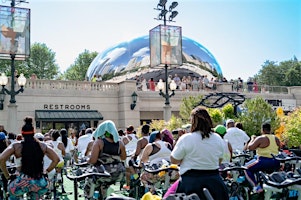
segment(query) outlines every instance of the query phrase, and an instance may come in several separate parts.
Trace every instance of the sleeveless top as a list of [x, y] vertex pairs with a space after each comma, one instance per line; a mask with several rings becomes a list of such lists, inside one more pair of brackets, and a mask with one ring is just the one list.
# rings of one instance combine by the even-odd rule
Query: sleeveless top
[[267, 157], [267, 158], [271, 158], [274, 157], [270, 154], [277, 155], [279, 152], [279, 148], [276, 142], [275, 136], [270, 134], [266, 134], [265, 136], [269, 139], [270, 143], [269, 146], [265, 147], [266, 148], [262, 148], [258, 147], [256, 151], [258, 156]]
[[[138, 160], [141, 160], [143, 151], [143, 149], [139, 152], [141, 153], [137, 156]], [[147, 140], [147, 143], [149, 141], [149, 137], [151, 136], [143, 136], [143, 138]], [[144, 148], [145, 148], [145, 147], [144, 146]]]
[[102, 139], [102, 140], [104, 144], [102, 152], [99, 155], [98, 162], [99, 160], [100, 164], [108, 164], [117, 163], [121, 162], [120, 157], [120, 149], [119, 142], [113, 143], [110, 142], [105, 139]]
[[58, 146], [59, 142], [57, 141], [52, 141], [53, 146], [53, 150], [56, 152], [60, 159], [61, 162], [63, 159], [62, 152], [59, 148], [58, 150]]
[[[137, 146], [137, 143], [138, 139], [137, 139], [135, 134], [128, 134], [124, 137], [128, 140], [128, 142], [125, 146], [126, 152], [127, 152], [127, 156], [131, 156], [135, 151]], [[132, 139], [131, 140], [127, 137], [130, 136]]]
[[171, 151], [166, 145], [164, 141], [155, 141], [157, 142], [153, 142], [159, 144], [161, 148], [160, 149], [157, 153], [154, 154], [149, 156], [150, 165], [157, 163], [163, 160], [163, 159], [167, 161], [170, 161]]

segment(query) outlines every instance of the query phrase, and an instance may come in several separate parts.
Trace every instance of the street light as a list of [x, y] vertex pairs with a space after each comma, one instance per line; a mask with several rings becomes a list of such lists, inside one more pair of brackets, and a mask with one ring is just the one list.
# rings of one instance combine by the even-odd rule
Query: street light
[[[150, 38], [151, 60], [151, 67], [158, 66], [164, 66], [165, 72], [165, 87], [163, 82], [161, 79], [157, 85], [160, 91], [159, 95], [165, 98], [164, 115], [164, 120], [168, 122], [171, 117], [170, 97], [174, 96], [177, 84], [172, 80], [169, 86], [168, 84], [168, 65], [182, 65], [181, 36], [181, 28], [174, 26], [167, 26], [166, 23], [169, 22], [174, 22], [173, 20], [179, 13], [173, 9], [179, 4], [173, 1], [169, 7], [166, 6], [167, 0], [160, 0], [155, 9], [160, 12], [156, 20], [162, 20], [164, 23], [164, 25], [160, 25], [156, 27], [150, 31]], [[169, 88], [173, 92], [169, 93]], [[159, 54], [156, 52], [160, 52]]]
[[136, 105], [137, 99], [138, 94], [137, 96], [136, 92], [133, 92], [131, 96], [132, 96], [132, 104], [130, 106], [131, 110], [135, 110], [134, 109]]
[[[159, 95], [163, 96], [165, 99], [165, 105], [169, 105], [170, 104], [169, 99], [171, 97], [175, 95], [175, 92], [174, 91], [176, 90], [177, 86], [174, 80], [171, 80], [171, 83], [169, 84], [169, 89], [173, 92], [169, 94], [168, 91], [168, 89], [166, 91], [166, 87], [167, 89], [168, 87], [168, 81], [165, 82], [165, 86], [163, 81], [164, 80], [160, 79], [157, 85], [158, 88], [160, 92]], [[161, 92], [165, 89], [165, 91], [165, 93]]]
[[15, 87], [14, 74], [11, 75], [11, 89], [10, 91], [4, 87], [7, 85], [8, 81], [8, 78], [3, 72], [0, 77], [0, 84], [2, 87], [2, 91], [0, 92], [6, 94], [10, 95], [10, 102], [11, 104], [15, 104], [16, 103], [15, 96], [21, 92], [21, 94], [24, 90], [24, 87], [26, 83], [26, 77], [25, 79], [24, 74], [20, 74], [17, 81], [20, 88], [19, 90], [15, 91]]
[[[30, 56], [30, 9], [26, 8], [15, 7], [16, 3], [28, 3], [23, 0], [11, 0], [11, 6], [0, 6], [1, 28], [1, 38], [3, 37], [3, 41], [1, 40], [0, 59], [11, 59], [10, 79], [3, 73], [0, 78], [0, 86], [1, 95], [6, 94], [10, 95], [10, 100], [8, 106], [8, 112], [6, 116], [7, 120], [7, 127], [10, 132], [17, 133], [19, 132], [17, 121], [17, 106], [15, 96], [20, 93], [24, 91], [24, 86], [26, 83], [26, 79], [22, 73], [18, 78], [15, 73], [15, 60], [24, 60]], [[19, 89], [14, 89], [17, 83], [20, 87]], [[6, 88], [5, 87], [9, 81], [11, 85]]]

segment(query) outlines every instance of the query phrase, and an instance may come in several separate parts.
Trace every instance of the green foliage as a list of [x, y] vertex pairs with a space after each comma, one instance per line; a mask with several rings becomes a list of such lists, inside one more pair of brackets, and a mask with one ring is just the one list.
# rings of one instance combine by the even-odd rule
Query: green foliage
[[31, 47], [31, 55], [26, 61], [19, 65], [20, 69], [18, 69], [19, 74], [20, 73], [24, 73], [25, 77], [29, 77], [32, 75], [31, 74], [35, 73], [39, 79], [54, 79], [59, 73], [59, 68], [57, 64], [54, 62], [56, 62], [55, 57], [56, 54], [49, 48], [44, 44], [38, 43], [34, 43]]
[[197, 96], [192, 96], [184, 97], [182, 100], [182, 104], [180, 106], [180, 115], [182, 119], [184, 124], [187, 123], [189, 123], [190, 119], [190, 115], [192, 110], [197, 106], [198, 106], [201, 101], [203, 97], [203, 95], [199, 95]]
[[262, 68], [256, 76], [257, 81], [258, 79], [258, 84], [262, 85], [267, 84], [265, 85], [280, 86], [301, 86], [301, 62], [294, 58], [294, 59], [286, 61], [280, 62], [278, 65], [276, 62], [272, 61], [266, 61], [262, 66]]
[[84, 50], [84, 52], [80, 54], [79, 55], [76, 59], [74, 63], [69, 67], [63, 75], [64, 79], [69, 80], [79, 80], [83, 81], [86, 80], [86, 73], [90, 65], [98, 53], [96, 52], [89, 52], [88, 50]]
[[153, 129], [157, 130], [161, 130], [165, 128], [165, 121], [163, 120], [152, 120], [150, 124], [150, 131]]
[[233, 105], [229, 103], [230, 104], [227, 104], [221, 108], [222, 114], [223, 112], [224, 119], [233, 119], [237, 117], [234, 115], [234, 109]]
[[219, 108], [211, 108], [207, 109], [211, 118], [213, 123], [213, 127], [215, 127], [215, 126], [223, 123], [223, 114]]
[[271, 106], [271, 105], [266, 102], [263, 98], [259, 97], [258, 97], [254, 99], [248, 99], [244, 102], [242, 106], [244, 108], [240, 116], [239, 114], [238, 121], [240, 121], [243, 125], [245, 130], [248, 135], [260, 135], [261, 131], [261, 124], [264, 122], [269, 121], [271, 124], [273, 131], [277, 129], [280, 125], [280, 121], [275, 111], [274, 112]]
[[285, 142], [289, 148], [293, 147], [299, 147], [301, 143], [301, 107], [299, 107], [299, 108], [290, 113], [289, 114], [289, 115], [285, 117], [284, 122], [285, 122], [285, 126], [283, 134], [280, 136], [282, 136], [282, 140], [285, 141]]
[[168, 123], [167, 128], [167, 129], [171, 131], [181, 127], [183, 124], [182, 120], [181, 119], [176, 117], [177, 116], [172, 115], [171, 118]]

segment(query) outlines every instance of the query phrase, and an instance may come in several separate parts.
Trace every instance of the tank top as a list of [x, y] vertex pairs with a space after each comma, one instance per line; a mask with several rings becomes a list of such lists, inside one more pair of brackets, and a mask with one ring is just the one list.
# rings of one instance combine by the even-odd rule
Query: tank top
[[167, 161], [170, 161], [171, 150], [167, 147], [164, 141], [155, 141], [157, 142], [153, 142], [159, 144], [161, 148], [160, 149], [158, 152], [150, 156], [149, 157], [150, 165], [157, 163], [163, 160], [163, 159]]
[[96, 165], [102, 164], [106, 165], [107, 164], [114, 164], [119, 163], [121, 162], [120, 157], [120, 149], [119, 142], [115, 143], [112, 143], [106, 140], [107, 139], [102, 139], [104, 143], [104, 146], [102, 151], [99, 155], [98, 161]]
[[[124, 137], [128, 140], [128, 142], [125, 146], [127, 154], [127, 156], [131, 156], [135, 151], [137, 146], [137, 142], [138, 140], [135, 135], [136, 134], [129, 134]], [[128, 136], [132, 137], [131, 138], [131, 140], [130, 140]]]
[[59, 142], [57, 141], [52, 141], [53, 146], [53, 150], [57, 153], [60, 159], [61, 162], [63, 159], [62, 152], [59, 148], [58, 150], [58, 146]]
[[256, 150], [258, 156], [259, 156], [265, 157], [270, 158], [274, 157], [270, 154], [277, 155], [279, 151], [278, 148], [278, 146], [276, 142], [275, 136], [270, 134], [266, 134], [268, 135], [264, 135], [268, 138], [270, 142], [269, 146], [268, 146], [264, 148], [257, 148], [257, 152]]
[[103, 151], [103, 153], [106, 153], [112, 155], [120, 155], [120, 151], [119, 142], [113, 143], [110, 142], [105, 139], [102, 139], [104, 144]]

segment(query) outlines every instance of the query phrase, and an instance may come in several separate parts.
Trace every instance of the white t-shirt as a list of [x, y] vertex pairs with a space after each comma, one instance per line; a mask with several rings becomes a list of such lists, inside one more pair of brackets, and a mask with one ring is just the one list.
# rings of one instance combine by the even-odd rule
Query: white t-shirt
[[245, 149], [244, 148], [245, 144], [249, 141], [250, 137], [242, 130], [236, 127], [231, 127], [227, 129], [227, 133], [224, 135], [224, 139], [229, 141], [232, 147], [233, 151], [237, 150], [241, 152]]
[[187, 133], [181, 136], [177, 142], [171, 154], [172, 157], [178, 160], [182, 160], [180, 167], [180, 174], [182, 175], [187, 171], [191, 169], [202, 170], [215, 170], [219, 168], [219, 158], [223, 158], [224, 150], [224, 141], [219, 135], [215, 133], [211, 133], [209, 138], [202, 139], [201, 133], [199, 131], [191, 133]]
[[92, 139], [92, 134], [90, 133], [79, 137], [78, 140], [77, 149], [79, 153], [79, 157], [83, 157], [82, 156], [84, 157], [88, 144]]

